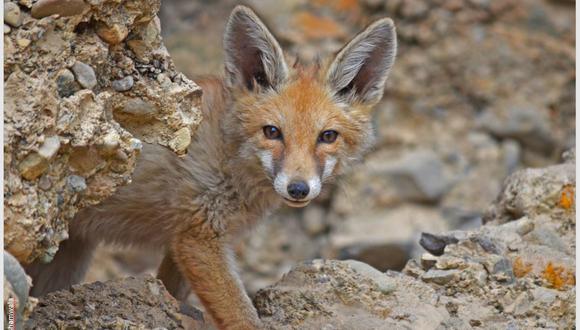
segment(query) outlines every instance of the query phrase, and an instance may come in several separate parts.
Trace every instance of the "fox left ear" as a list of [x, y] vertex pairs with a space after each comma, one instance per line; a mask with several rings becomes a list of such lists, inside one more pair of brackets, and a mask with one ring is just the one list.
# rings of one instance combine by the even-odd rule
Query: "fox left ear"
[[276, 40], [266, 27], [252, 10], [244, 6], [236, 6], [232, 12], [227, 23], [224, 36], [225, 63], [226, 79], [229, 87], [244, 88], [251, 90], [270, 87], [275, 88], [287, 77], [288, 71], [281, 48]]
[[357, 102], [370, 105], [374, 105], [382, 98], [384, 85], [395, 59], [397, 48], [396, 33], [393, 21], [387, 17], [373, 23], [355, 37], [339, 52], [327, 71], [327, 81], [337, 99], [351, 104]]

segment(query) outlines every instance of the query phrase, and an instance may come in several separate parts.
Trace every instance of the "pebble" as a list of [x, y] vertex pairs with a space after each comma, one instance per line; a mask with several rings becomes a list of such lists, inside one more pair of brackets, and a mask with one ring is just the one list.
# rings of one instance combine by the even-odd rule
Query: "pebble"
[[191, 133], [188, 127], [184, 127], [175, 132], [174, 137], [169, 143], [169, 147], [178, 154], [182, 154], [186, 152], [187, 148], [191, 142]]
[[143, 147], [143, 143], [139, 139], [135, 138], [131, 138], [130, 141], [130, 147], [132, 150], [141, 151]]
[[26, 7], [27, 8], [31, 8], [32, 6], [32, 0], [20, 0], [17, 2], [21, 5]]
[[4, 5], [4, 22], [14, 27], [19, 27], [22, 23], [22, 19], [23, 19], [20, 8], [19, 7], [16, 3], [10, 2], [5, 2]]
[[156, 107], [150, 103], [139, 98], [132, 98], [126, 102], [124, 108], [123, 106], [122, 111], [128, 114], [144, 117], [154, 116], [153, 115], [158, 112]]
[[38, 154], [48, 160], [54, 157], [57, 153], [60, 147], [60, 141], [58, 136], [52, 136], [47, 138], [46, 138], [42, 146], [38, 149]]
[[22, 177], [28, 180], [33, 180], [37, 178], [45, 172], [48, 167], [48, 163], [45, 158], [41, 156], [36, 152], [32, 152], [21, 161], [18, 166], [18, 169]]
[[130, 90], [133, 87], [134, 81], [132, 76], [127, 76], [123, 78], [112, 82], [112, 87], [115, 91], [122, 92]]
[[10, 26], [9, 26], [6, 24], [4, 24], [4, 34], [9, 34], [11, 30]]
[[399, 160], [391, 164], [382, 165], [382, 168], [376, 169], [382, 174], [390, 177], [398, 188], [398, 194], [404, 199], [429, 202], [435, 202], [441, 199], [448, 190], [450, 186], [450, 181], [446, 176], [444, 172], [444, 165], [439, 156], [432, 151], [428, 150], [420, 150], [409, 153]]
[[38, 185], [40, 189], [47, 191], [52, 187], [52, 183], [49, 177], [45, 175], [40, 178], [39, 181]]
[[19, 47], [24, 48], [28, 47], [30, 45], [31, 41], [31, 40], [24, 38], [17, 38], [16, 41]]
[[77, 175], [71, 175], [67, 177], [67, 185], [75, 192], [80, 192], [86, 190], [87, 187], [86, 182], [84, 177]]
[[71, 71], [67, 69], [63, 69], [58, 75], [56, 79], [57, 86], [57, 90], [60, 97], [67, 97], [72, 95], [81, 89], [79, 85], [76, 81], [74, 75]]
[[115, 150], [119, 147], [120, 143], [120, 137], [118, 133], [114, 131], [110, 131], [112, 132], [107, 133], [103, 139], [103, 144], [104, 148], [110, 151]]
[[97, 85], [97, 81], [95, 73], [92, 67], [82, 62], [77, 61], [72, 67], [72, 71], [74, 72], [76, 79], [80, 85], [87, 89], [92, 89]]
[[460, 270], [453, 269], [451, 270], [443, 270], [431, 269], [421, 276], [423, 281], [437, 284], [441, 285], [445, 285], [453, 280], [458, 279], [460, 274]]
[[125, 25], [115, 24], [110, 27], [103, 23], [100, 23], [97, 27], [96, 31], [98, 36], [106, 42], [112, 45], [118, 44], [124, 40], [128, 36], [129, 31]]
[[437, 262], [438, 258], [435, 256], [431, 254], [427, 253], [423, 253], [420, 260], [422, 268], [425, 270], [428, 270], [432, 268]]
[[441, 256], [444, 252], [445, 247], [449, 244], [454, 244], [459, 241], [454, 237], [450, 236], [439, 235], [435, 235], [427, 233], [421, 233], [421, 237], [419, 243], [423, 248], [432, 254], [436, 256]]
[[32, 17], [39, 19], [45, 17], [56, 14], [60, 15], [62, 17], [72, 16], [77, 15], [83, 13], [85, 9], [88, 9], [88, 5], [82, 0], [40, 0], [32, 5], [31, 13]]

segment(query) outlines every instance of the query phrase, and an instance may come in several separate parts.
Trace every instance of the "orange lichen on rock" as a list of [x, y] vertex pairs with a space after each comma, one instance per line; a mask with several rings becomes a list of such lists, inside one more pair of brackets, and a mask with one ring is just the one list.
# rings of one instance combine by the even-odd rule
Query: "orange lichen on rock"
[[532, 268], [532, 264], [524, 262], [521, 257], [518, 257], [514, 260], [513, 265], [513, 270], [514, 274], [517, 278], [521, 278], [526, 276], [527, 274], [531, 272]]
[[566, 185], [562, 190], [559, 202], [559, 206], [564, 209], [569, 209], [573, 207], [575, 203], [575, 187], [572, 185]]
[[562, 266], [556, 266], [551, 263], [553, 262], [548, 262], [542, 274], [543, 278], [547, 281], [550, 286], [556, 289], [561, 289], [567, 285], [575, 285], [575, 274], [573, 271], [569, 270]]

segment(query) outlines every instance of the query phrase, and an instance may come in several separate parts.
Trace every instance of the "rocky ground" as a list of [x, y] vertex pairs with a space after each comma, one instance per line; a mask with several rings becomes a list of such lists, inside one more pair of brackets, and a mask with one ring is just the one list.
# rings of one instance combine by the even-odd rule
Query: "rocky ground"
[[[254, 299], [254, 304], [267, 327], [273, 329], [533, 329], [574, 329], [575, 315], [575, 247], [575, 152], [568, 152], [565, 163], [544, 168], [520, 170], [509, 177], [500, 195], [486, 213], [484, 226], [471, 230], [456, 230], [435, 235], [423, 232], [420, 242], [425, 251], [420, 258], [409, 260], [402, 272], [392, 271], [382, 272], [365, 263], [354, 260], [344, 261], [317, 259], [297, 264], [276, 283], [258, 291]], [[104, 328], [142, 329], [162, 327], [168, 329], [203, 329], [209, 327], [201, 312], [191, 307], [179, 306], [158, 281], [150, 277], [78, 285], [42, 297], [25, 327], [33, 329]]]
[[[306, 61], [331, 54], [373, 19], [389, 15], [396, 23], [400, 48], [384, 97], [376, 112], [377, 146], [358, 167], [336, 184], [327, 188], [315, 204], [301, 210], [283, 209], [258, 228], [237, 247], [243, 279], [266, 323], [277, 328], [347, 328], [351, 325], [374, 327], [463, 329], [468, 327], [524, 329], [532, 327], [569, 328], [574, 317], [575, 225], [573, 155], [563, 164], [562, 152], [575, 145], [574, 2], [541, 0], [499, 1], [455, 0], [451, 1], [293, 0], [289, 1], [247, 1], [269, 25], [291, 55]], [[82, 206], [99, 202], [130, 178], [140, 140], [165, 144], [180, 153], [198, 122], [199, 91], [191, 80], [198, 74], [222, 72], [221, 36], [226, 18], [237, 0], [205, 1], [175, 0], [163, 2], [158, 20], [153, 17], [161, 5], [153, 0], [146, 6], [133, 1], [76, 1], [57, 18], [53, 1], [19, 0], [5, 3], [5, 248], [21, 263], [40, 257], [49, 260], [66, 234], [66, 221]], [[55, 306], [73, 306], [56, 326], [80, 326], [78, 314], [101, 326], [108, 322], [127, 327], [154, 327], [150, 320], [163, 320], [184, 328], [178, 307], [162, 294], [164, 320], [130, 315], [131, 310], [121, 310], [115, 319], [101, 318], [108, 313], [77, 309], [73, 300], [75, 294], [63, 292], [40, 301], [32, 324], [44, 329]], [[155, 251], [122, 251], [104, 246], [98, 253], [85, 282], [102, 281], [154, 273], [160, 260]], [[109, 292], [124, 286], [123, 280], [74, 289], [94, 301], [91, 289]], [[126, 282], [137, 289], [122, 292], [143, 298], [150, 278]], [[18, 282], [4, 281], [17, 298], [27, 281], [20, 275]], [[27, 313], [33, 308], [34, 300], [22, 312]]]

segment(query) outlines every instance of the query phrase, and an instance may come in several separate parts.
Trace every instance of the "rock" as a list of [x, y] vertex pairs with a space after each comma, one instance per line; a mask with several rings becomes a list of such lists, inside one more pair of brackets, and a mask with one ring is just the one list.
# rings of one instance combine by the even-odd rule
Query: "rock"
[[428, 270], [433, 267], [437, 263], [438, 259], [437, 257], [428, 253], [423, 253], [425, 254], [422, 254], [420, 262], [422, 267], [424, 270]]
[[77, 81], [83, 87], [89, 89], [93, 88], [97, 85], [97, 81], [95, 73], [92, 67], [82, 62], [77, 61], [72, 67], [72, 71], [73, 71]]
[[[98, 282], [81, 285], [75, 285], [69, 290], [63, 290], [50, 293], [42, 297], [38, 306], [34, 311], [26, 324], [26, 328], [37, 329], [62, 328], [98, 329], [111, 328], [140, 328], [151, 329], [155, 328], [176, 329], [184, 329], [185, 316], [179, 313], [179, 304], [165, 289], [160, 281], [149, 276], [142, 278], [128, 278], [104, 283]], [[198, 322], [196, 326], [204, 326]], [[200, 329], [196, 327], [192, 329]]]
[[40, 156], [48, 160], [52, 159], [57, 153], [60, 147], [60, 140], [58, 136], [50, 136], [52, 137], [47, 137], [41, 147], [39, 148], [38, 153]]
[[31, 13], [32, 17], [39, 19], [48, 16], [52, 15], [57, 14], [64, 17], [78, 15], [83, 13], [90, 8], [83, 0], [39, 0], [32, 5]]
[[508, 175], [509, 174], [513, 173], [517, 168], [520, 163], [521, 153], [521, 148], [518, 142], [511, 140], [506, 140], [502, 145], [504, 152], [504, 160]]
[[36, 152], [32, 152], [25, 158], [23, 160], [18, 166], [19, 171], [22, 176], [23, 177], [28, 180], [34, 180], [44, 173], [48, 167], [48, 163], [45, 158], [41, 156]]
[[[283, 329], [393, 329], [405, 325], [410, 328], [428, 328], [433, 324], [439, 324], [449, 316], [442, 306], [435, 307], [431, 304], [435, 297], [433, 289], [422, 283], [414, 284], [414, 279], [408, 276], [393, 274], [383, 274], [366, 265], [352, 261], [314, 260], [295, 267], [276, 284], [259, 291], [254, 299], [254, 303], [262, 320], [268, 328]], [[411, 289], [416, 294], [403, 294]], [[383, 284], [378, 285], [377, 280]]]
[[145, 118], [151, 117], [156, 114], [158, 110], [155, 106], [150, 103], [139, 98], [132, 98], [127, 101], [122, 109], [123, 112], [128, 114]]
[[495, 220], [501, 223], [527, 216], [532, 216], [537, 214], [546, 212], [561, 204], [564, 208], [568, 206], [566, 188], [575, 186], [575, 164], [565, 163], [540, 169], [529, 169], [521, 170], [516, 172], [506, 180], [504, 187], [496, 203], [489, 208], [484, 217], [484, 222]]
[[123, 78], [122, 79], [113, 81], [112, 84], [113, 89], [119, 92], [122, 92], [130, 90], [133, 87], [134, 81], [132, 76], [127, 76]]
[[11, 30], [10, 26], [6, 25], [5, 23], [4, 26], [4, 34], [9, 34]]
[[19, 47], [23, 49], [28, 47], [30, 45], [31, 41], [30, 39], [24, 38], [16, 38], [16, 42]]
[[178, 154], [182, 154], [186, 152], [187, 148], [191, 142], [191, 131], [186, 127], [184, 127], [176, 132], [173, 139], [169, 142], [169, 147]]
[[449, 270], [445, 270], [429, 269], [426, 273], [422, 275], [421, 279], [428, 283], [433, 283], [441, 285], [444, 285], [456, 280], [459, 279], [461, 271], [454, 269]]
[[125, 25], [119, 24], [114, 24], [110, 27], [103, 23], [99, 23], [96, 31], [100, 38], [110, 44], [114, 45], [118, 44], [124, 40], [128, 36], [129, 31]]
[[399, 160], [390, 164], [386, 164], [380, 168], [371, 169], [372, 172], [378, 171], [390, 177], [399, 192], [401, 198], [417, 201], [434, 202], [439, 200], [445, 193], [448, 189], [450, 185], [443, 170], [443, 164], [437, 155], [430, 151], [416, 151], [406, 155]]
[[72, 95], [80, 89], [79, 85], [76, 81], [74, 75], [71, 71], [67, 69], [63, 69], [57, 75], [56, 81], [58, 90], [59, 97], [67, 97]]
[[[111, 48], [95, 31], [99, 21], [111, 27], [121, 23], [134, 35], [142, 36], [144, 27], [153, 21], [160, 7], [159, 0], [131, 0], [120, 2], [113, 0], [94, 2], [75, 1], [19, 0], [4, 3], [19, 3], [24, 20], [19, 27], [10, 27], [10, 33], [4, 38], [4, 136], [5, 228], [4, 237], [5, 249], [22, 263], [27, 264], [39, 259], [49, 259], [57, 250], [69, 222], [81, 208], [96, 204], [112, 195], [118, 188], [130, 182], [143, 141], [166, 146], [180, 128], [187, 127], [192, 135], [201, 120], [200, 105], [201, 90], [197, 85], [175, 70], [172, 60], [162, 43], [157, 29], [149, 29], [154, 35], [147, 38], [157, 40], [152, 49], [159, 66], [169, 78], [167, 85], [162, 87], [150, 71], [142, 73], [137, 69], [126, 44], [120, 43]], [[146, 100], [159, 108], [151, 118], [144, 120], [135, 116], [116, 117], [119, 108], [124, 107], [128, 97], [108, 87], [111, 82], [128, 75], [139, 81], [138, 88], [132, 87], [131, 97]], [[73, 17], [61, 17], [76, 13], [80, 13]]]
[[81, 176], [76, 175], [72, 175], [67, 178], [67, 185], [75, 192], [80, 192], [86, 190], [87, 187], [85, 179]]
[[506, 113], [507, 118], [500, 118], [491, 112], [487, 112], [479, 118], [479, 124], [483, 129], [500, 138], [509, 138], [517, 140], [525, 146], [537, 151], [547, 153], [552, 152], [557, 144], [553, 137], [551, 128], [549, 126], [549, 120], [545, 117], [545, 112], [535, 107], [519, 106], [511, 106]]
[[[8, 302], [8, 306], [4, 306], [12, 309], [14, 314], [12, 316], [17, 329], [22, 329], [23, 322], [28, 315], [26, 309], [30, 308], [29, 303], [35, 304], [35, 299], [33, 298], [29, 301], [29, 291], [31, 286], [30, 279], [26, 274], [24, 270], [17, 260], [8, 252], [4, 251], [4, 279], [9, 283], [10, 289], [15, 296], [16, 297], [9, 297], [10, 295], [5, 291], [5, 305], [6, 303], [6, 298], [13, 300]], [[6, 309], [5, 311], [6, 315], [9, 315]]]
[[427, 233], [421, 233], [421, 237], [419, 243], [423, 248], [435, 256], [439, 256], [443, 254], [446, 246], [449, 244], [454, 244], [458, 242], [457, 238], [450, 236], [444, 236], [440, 235], [440, 236]]
[[14, 27], [19, 27], [22, 23], [23, 17], [21, 13], [21, 11], [19, 7], [16, 3], [10, 2], [5, 2], [4, 5], [4, 22]]

